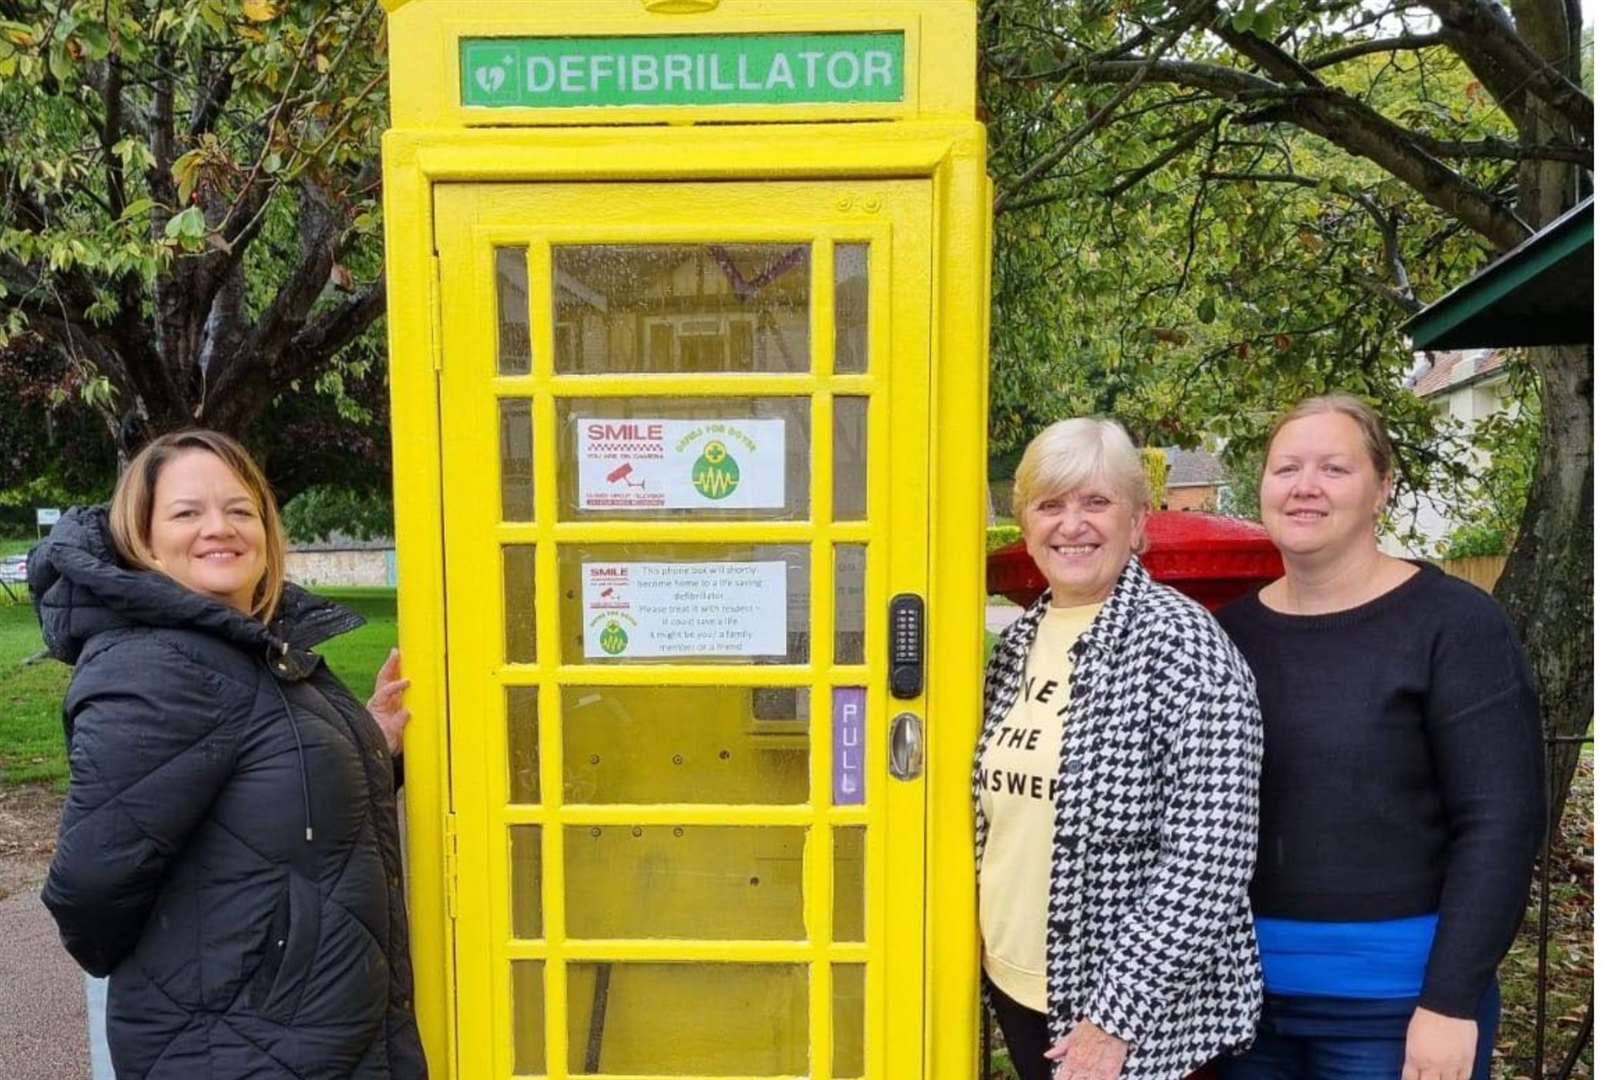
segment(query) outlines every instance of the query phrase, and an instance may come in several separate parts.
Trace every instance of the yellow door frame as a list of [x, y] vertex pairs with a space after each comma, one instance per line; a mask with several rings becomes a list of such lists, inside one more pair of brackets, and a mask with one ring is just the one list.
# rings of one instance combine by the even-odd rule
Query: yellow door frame
[[[983, 127], [972, 119], [972, 0], [893, 0], [885, 6], [907, 30], [918, 79], [906, 107], [888, 122], [701, 124], [688, 120], [629, 129], [580, 126], [468, 128], [444, 97], [394, 78], [395, 126], [383, 141], [396, 524], [400, 578], [400, 638], [413, 679], [405, 790], [411, 926], [417, 973], [415, 1008], [434, 1077], [456, 1076], [451, 920], [456, 885], [446, 875], [458, 839], [448, 810], [449, 754], [443, 459], [438, 370], [443, 356], [433, 190], [439, 184], [522, 182], [747, 181], [916, 179], [928, 182], [932, 202], [929, 379], [928, 696], [924, 949], [924, 1044], [915, 1076], [965, 1076], [976, 1070], [978, 952], [972, 882], [971, 754], [979, 719], [982, 639], [990, 201]], [[540, 16], [532, 3], [387, 0], [396, 48], [413, 12], [471, 10], [490, 25], [547, 20], [554, 11], [581, 24], [605, 8], [609, 0], [557, 0]], [[853, 7], [796, 0], [734, 0], [724, 10], [740, 26], [775, 13], [845, 26], [831, 11]], [[395, 58], [436, 86], [447, 78], [438, 46], [401, 49]], [[771, 119], [819, 120], [812, 109], [801, 116], [770, 112]], [[630, 0], [612, 0], [629, 27]]]
[[[441, 185], [436, 202], [447, 340], [457, 343], [441, 388], [445, 423], [461, 435], [443, 450], [448, 471], [459, 478], [446, 495], [447, 562], [452, 568], [450, 679], [464, 710], [476, 717], [500, 717], [499, 682], [542, 686], [541, 804], [507, 810], [501, 724], [456, 723], [451, 736], [461, 883], [456, 943], [463, 1028], [483, 1017], [498, 1032], [510, 1010], [504, 978], [507, 957], [547, 959], [548, 1003], [564, 1000], [563, 960], [699, 959], [807, 964], [810, 972], [811, 1077], [828, 1077], [828, 964], [864, 963], [868, 976], [866, 1044], [894, 1061], [914, 1061], [920, 1042], [921, 970], [890, 978], [884, 969], [911, 965], [921, 957], [922, 924], [910, 890], [923, 880], [923, 851], [891, 840], [923, 834], [923, 785], [887, 783], [882, 739], [868, 740], [865, 806], [831, 807], [831, 730], [832, 686], [866, 685], [868, 724], [875, 732], [900, 707], [927, 714], [927, 698], [889, 704], [884, 693], [884, 608], [888, 595], [926, 590], [926, 462], [920, 457], [890, 465], [890, 450], [926, 444], [928, 400], [903, 390], [927, 384], [929, 192], [921, 181], [623, 184]], [[554, 245], [621, 242], [676, 244], [801, 242], [811, 239], [812, 364], [804, 374], [551, 375], [549, 250]], [[507, 943], [507, 871], [501, 843], [507, 825], [542, 824], [548, 866], [563, 865], [562, 827], [618, 823], [800, 826], [810, 829], [804, 869], [808, 941], [672, 946], [660, 941], [573, 942], [555, 922], [566, 905], [556, 874], [546, 876], [546, 944]], [[801, 522], [557, 521], [555, 402], [619, 395], [676, 399], [781, 397], [811, 400], [810, 518]], [[809, 623], [814, 633], [807, 664], [772, 667], [663, 664], [629, 667], [570, 664], [548, 625], [559, 604], [559, 546], [595, 543], [755, 543], [804, 544], [812, 553]], [[561, 736], [556, 731], [562, 685], [811, 686], [807, 806], [637, 806], [612, 810], [564, 802]], [[533, 525], [501, 524], [490, 463], [498, 458], [491, 405], [497, 395], [533, 401], [537, 499]], [[501, 629], [492, 615], [500, 590], [491, 541], [536, 545], [541, 633], [537, 665], [501, 665]], [[536, 374], [497, 376], [493, 370], [493, 248], [516, 245], [528, 248]], [[833, 244], [869, 244], [873, 319], [869, 370], [861, 375], [833, 372]], [[868, 394], [870, 486], [862, 522], [833, 521], [833, 395]], [[865, 827], [867, 894], [885, 907], [870, 904], [863, 944], [830, 943], [832, 826]], [[832, 655], [833, 549], [833, 543], [862, 544], [866, 553], [865, 663], [836, 665]], [[506, 1062], [481, 1033], [460, 1055], [469, 1075], [505, 1075]], [[553, 1076], [562, 1070], [565, 1015], [547, 1011]], [[892, 281], [894, 266], [920, 269], [906, 280]], [[479, 985], [490, 970], [502, 974], [492, 986]]]

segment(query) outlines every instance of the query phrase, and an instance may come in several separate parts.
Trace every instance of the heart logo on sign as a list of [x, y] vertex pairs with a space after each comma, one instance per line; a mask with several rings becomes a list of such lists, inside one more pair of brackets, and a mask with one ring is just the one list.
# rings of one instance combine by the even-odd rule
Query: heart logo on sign
[[507, 73], [503, 67], [493, 67], [486, 66], [475, 69], [475, 79], [480, 88], [487, 93], [493, 94], [501, 88], [505, 81]]

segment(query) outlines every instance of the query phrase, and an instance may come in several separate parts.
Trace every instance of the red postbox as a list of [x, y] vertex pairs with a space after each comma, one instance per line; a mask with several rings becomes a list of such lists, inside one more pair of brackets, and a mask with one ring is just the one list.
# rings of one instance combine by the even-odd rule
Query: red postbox
[[[1148, 514], [1146, 529], [1148, 548], [1140, 559], [1153, 579], [1178, 589], [1212, 610], [1282, 576], [1283, 568], [1278, 551], [1260, 525], [1240, 519], [1194, 511], [1157, 511]], [[989, 554], [987, 561], [988, 592], [1008, 597], [1026, 608], [1046, 588], [1046, 582], [1020, 539]]]

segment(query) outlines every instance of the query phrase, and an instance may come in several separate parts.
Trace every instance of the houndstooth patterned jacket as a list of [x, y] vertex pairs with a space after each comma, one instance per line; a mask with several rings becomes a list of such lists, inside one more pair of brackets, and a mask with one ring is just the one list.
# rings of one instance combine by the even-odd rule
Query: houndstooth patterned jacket
[[[1251, 1043], [1261, 1004], [1261, 976], [1247, 891], [1256, 855], [1262, 730], [1253, 677], [1239, 653], [1206, 610], [1174, 590], [1154, 583], [1133, 556], [1094, 622], [1072, 649], [1071, 696], [1060, 745], [1047, 943], [1048, 1031], [1055, 1042], [1083, 1018], [1130, 1043], [1121, 1080], [1178, 1080], [1208, 1060]], [[990, 737], [1014, 704], [1037, 627], [1051, 602], [1049, 591], [1003, 633], [990, 662], [985, 685], [985, 722], [975, 760], [975, 795], [982, 781], [981, 760]], [[976, 808], [976, 857], [982, 862], [988, 826]]]

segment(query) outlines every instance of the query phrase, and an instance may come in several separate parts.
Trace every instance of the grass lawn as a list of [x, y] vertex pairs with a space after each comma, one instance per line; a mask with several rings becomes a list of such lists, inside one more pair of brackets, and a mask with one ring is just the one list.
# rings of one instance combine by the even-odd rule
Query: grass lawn
[[317, 649], [326, 659], [330, 667], [362, 702], [371, 695], [378, 669], [397, 640], [397, 614], [396, 591], [388, 588], [333, 588], [322, 590], [320, 594], [343, 604], [367, 619], [365, 626], [331, 640]]
[[[65, 791], [67, 769], [60, 714], [61, 702], [71, 674], [70, 668], [51, 659], [25, 663], [44, 648], [31, 608], [25, 603], [11, 603], [0, 593], [0, 784], [47, 780]], [[366, 626], [330, 641], [318, 649], [335, 672], [363, 702], [370, 694], [378, 668], [397, 639], [396, 597], [393, 589], [330, 589], [322, 592], [367, 618]]]
[[0, 593], [0, 782], [52, 781], [65, 789], [67, 770], [59, 707], [71, 672], [66, 666], [48, 659], [27, 665], [26, 661], [42, 651], [43, 645], [31, 607], [26, 603], [13, 603]]

